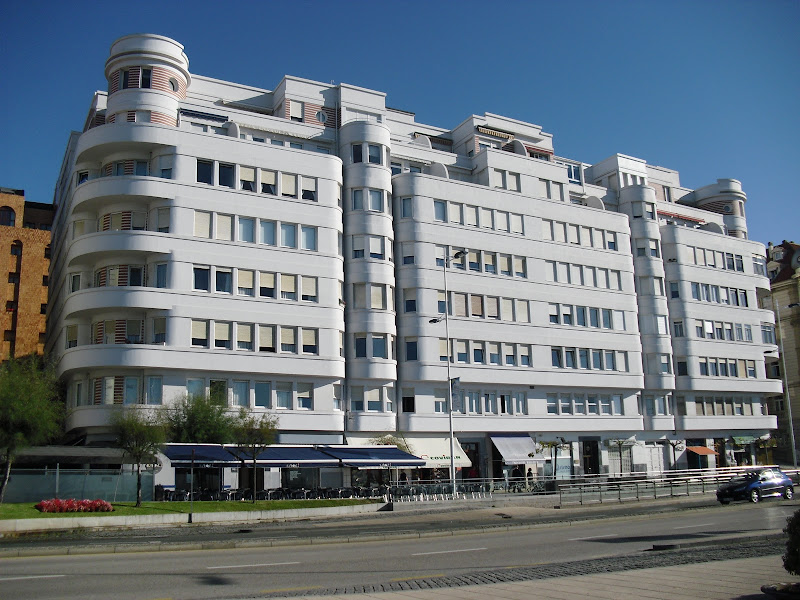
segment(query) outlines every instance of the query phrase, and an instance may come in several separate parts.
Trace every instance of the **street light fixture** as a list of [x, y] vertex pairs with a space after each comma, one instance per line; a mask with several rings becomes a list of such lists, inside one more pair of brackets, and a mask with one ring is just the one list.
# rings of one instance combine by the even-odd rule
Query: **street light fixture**
[[[778, 324], [778, 329], [781, 359], [782, 363], [783, 378], [785, 397], [787, 405], [789, 424], [790, 439], [792, 455], [793, 466], [796, 470], [798, 465], [795, 441], [794, 427], [791, 401], [786, 368], [785, 351], [784, 353], [783, 337], [780, 312], [780, 305], [776, 303], [773, 296], [773, 303], [776, 309], [776, 313]], [[785, 307], [789, 309], [800, 306], [800, 303], [791, 303]]]
[[449, 431], [450, 453], [450, 480], [453, 498], [456, 498], [456, 479], [455, 474], [454, 451], [453, 402], [452, 382], [451, 373], [451, 350], [449, 330], [449, 298], [447, 280], [447, 271], [452, 260], [457, 260], [463, 258], [467, 252], [460, 250], [451, 257], [446, 252], [442, 263], [443, 271], [445, 302], [444, 315], [429, 320], [430, 324], [439, 323], [444, 319], [446, 332], [446, 345], [448, 354], [446, 363], [448, 390], [448, 409]]

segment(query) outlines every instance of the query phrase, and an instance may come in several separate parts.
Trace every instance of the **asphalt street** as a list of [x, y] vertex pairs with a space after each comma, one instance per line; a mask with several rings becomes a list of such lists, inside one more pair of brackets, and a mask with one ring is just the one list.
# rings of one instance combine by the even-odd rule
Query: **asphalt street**
[[[117, 600], [236, 598], [402, 589], [406, 586], [453, 586], [567, 574], [679, 563], [683, 560], [718, 560], [746, 555], [780, 554], [784, 543], [777, 537], [787, 517], [798, 508], [798, 503], [774, 501], [756, 505], [742, 504], [731, 506], [678, 504], [669, 509], [652, 505], [635, 515], [632, 506], [618, 512], [594, 510], [591, 519], [538, 520], [524, 507], [487, 508], [440, 513], [384, 515], [355, 519], [345, 524], [307, 522], [282, 525], [280, 531], [291, 532], [293, 524], [315, 538], [296, 536], [297, 544], [269, 547], [256, 535], [245, 543], [250, 547], [179, 552], [147, 550], [153, 541], [143, 537], [133, 553], [110, 553], [114, 545], [93, 546], [97, 554], [7, 558], [0, 561], [0, 598], [80, 599], [108, 598], [111, 591]], [[307, 543], [326, 539], [320, 532], [338, 532], [340, 527], [357, 528], [364, 540], [380, 525], [395, 524], [395, 540], [337, 542], [329, 536], [328, 543]], [[431, 528], [426, 535], [403, 539], [400, 526], [407, 526], [408, 520], [439, 525], [438, 533]], [[712, 544], [698, 551], [686, 548], [653, 553], [653, 546]], [[759, 536], [771, 532], [775, 539], [731, 544], [725, 540]], [[490, 526], [480, 532], [480, 526], [492, 517], [520, 525]], [[60, 541], [88, 551], [85, 538]], [[240, 527], [238, 537], [247, 539], [255, 530]]]

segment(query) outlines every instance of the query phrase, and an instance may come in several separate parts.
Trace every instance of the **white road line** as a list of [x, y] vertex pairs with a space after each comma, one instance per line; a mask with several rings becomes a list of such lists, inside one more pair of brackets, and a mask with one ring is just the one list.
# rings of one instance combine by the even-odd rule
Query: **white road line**
[[704, 523], [706, 524], [688, 525], [675, 527], [672, 529], [680, 529], [693, 528], [709, 526], [716, 524], [714, 523]]
[[577, 538], [571, 538], [566, 541], [581, 541], [599, 539], [603, 538], [618, 537], [618, 534], [606, 534], [608, 535], [603, 535], [587, 537]]
[[67, 576], [65, 575], [31, 575], [29, 576], [1, 577], [0, 578], [0, 582], [5, 581], [23, 580], [36, 579], [40, 579], [59, 578]]
[[272, 563], [250, 564], [233, 565], [219, 566], [210, 566], [206, 569], [228, 569], [241, 568], [264, 567], [278, 566], [293, 565], [300, 564], [300, 562], [281, 562], [279, 563]]
[[483, 547], [482, 548], [460, 549], [456, 550], [438, 551], [429, 552], [417, 553], [412, 554], [411, 556], [418, 556], [431, 555], [451, 553], [460, 553], [467, 552], [480, 551], [487, 550], [487, 548]]

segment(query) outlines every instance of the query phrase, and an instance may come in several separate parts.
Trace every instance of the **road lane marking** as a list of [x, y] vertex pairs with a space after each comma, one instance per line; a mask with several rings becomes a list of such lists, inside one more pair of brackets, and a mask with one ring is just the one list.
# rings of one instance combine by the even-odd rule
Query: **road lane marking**
[[207, 569], [228, 569], [241, 568], [264, 567], [278, 566], [293, 565], [300, 564], [300, 562], [281, 562], [277, 563], [272, 563], [250, 564], [231, 565], [219, 566], [208, 566]]
[[455, 550], [439, 551], [415, 553], [410, 556], [418, 556], [431, 555], [451, 553], [460, 553], [467, 552], [480, 551], [487, 550], [487, 548], [483, 547], [482, 548], [460, 549]]
[[443, 577], [446, 575], [443, 573], [438, 573], [436, 574], [423, 574], [411, 577], [400, 578], [390, 579], [391, 582], [414, 581], [412, 580], [422, 579]]
[[709, 526], [716, 524], [714, 523], [704, 523], [706, 524], [688, 525], [675, 527], [672, 529], [678, 529], [695, 528]]
[[65, 575], [31, 575], [29, 576], [22, 576], [4, 577], [0, 577], [0, 581], [26, 580], [31, 579], [38, 579], [59, 578], [67, 576]]
[[566, 541], [581, 541], [598, 539], [614, 537], [618, 537], [619, 534], [609, 534], [605, 535], [602, 535], [586, 537], [576, 538], [571, 538]]

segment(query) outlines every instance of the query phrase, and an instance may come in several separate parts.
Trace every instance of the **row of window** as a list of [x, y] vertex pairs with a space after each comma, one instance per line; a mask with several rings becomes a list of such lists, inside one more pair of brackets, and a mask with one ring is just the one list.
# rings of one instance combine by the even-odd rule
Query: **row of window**
[[261, 244], [314, 251], [318, 251], [318, 232], [317, 227], [308, 225], [227, 214], [195, 210], [193, 233], [195, 237], [225, 241], [235, 241]]
[[[743, 256], [739, 254], [729, 253], [711, 249], [706, 249], [687, 245], [686, 249], [689, 263], [692, 264], [733, 271], [744, 272], [744, 263]], [[757, 272], [756, 264], [761, 262], [760, 258], [765, 261], [764, 257], [753, 255], [754, 270]], [[761, 274], [766, 274], [765, 269]]]
[[[698, 358], [699, 376], [723, 377], [756, 378], [756, 368], [755, 361], [751, 360], [719, 358], [702, 357]], [[688, 373], [681, 373], [679, 368], [679, 375]]]
[[317, 277], [303, 276], [292, 274], [249, 270], [236, 268], [197, 265], [193, 266], [193, 290], [198, 291], [211, 292], [213, 283], [213, 293], [234, 294], [242, 296], [255, 297], [258, 290], [258, 297], [267, 298], [280, 298], [285, 300], [313, 302], [319, 302]]
[[312, 201], [318, 201], [316, 178], [272, 170], [201, 159], [197, 158], [196, 181], [200, 183], [290, 198], [299, 198]]
[[384, 236], [376, 235], [352, 235], [352, 257], [356, 259], [368, 257], [373, 259], [393, 261], [393, 240]]
[[717, 396], [696, 396], [694, 399], [696, 414], [702, 416], [741, 416], [760, 415], [764, 414], [762, 404], [748, 396], [727, 396], [723, 397]]
[[[288, 140], [278, 137], [268, 132], [260, 132], [240, 133], [239, 139], [279, 146], [287, 146], [293, 149], [304, 149], [317, 152], [324, 154], [331, 154], [329, 146], [305, 144], [299, 141]], [[212, 131], [219, 134], [228, 135], [227, 129], [223, 128], [216, 128], [197, 123], [192, 123], [192, 128], [206, 133], [209, 129], [222, 131]]]
[[[450, 315], [458, 317], [467, 317], [493, 319], [521, 323], [526, 323], [530, 322], [531, 313], [528, 300], [501, 297], [477, 294], [471, 294], [456, 292], [449, 292], [450, 296], [447, 308]], [[417, 312], [417, 288], [408, 288], [403, 290], [404, 312]], [[438, 290], [438, 314], [444, 314], [446, 304], [445, 291]]]
[[[386, 359], [395, 358], [395, 338], [393, 335], [378, 333], [357, 333], [353, 335], [354, 358], [379, 358]], [[368, 345], [370, 350], [368, 353]]]
[[370, 283], [358, 283], [353, 285], [353, 309], [360, 309], [393, 310], [394, 304], [394, 287], [386, 284]]
[[588, 226], [543, 219], [542, 224], [542, 236], [544, 240], [567, 243], [600, 249], [618, 251], [618, 241], [616, 232], [595, 228]]
[[491, 274], [499, 274], [505, 276], [511, 276], [527, 278], [527, 257], [477, 250], [469, 250], [462, 248], [436, 245], [436, 265], [442, 268], [445, 264], [445, 257], [453, 256], [459, 252], [464, 252], [460, 258], [449, 260], [450, 266], [460, 270], [466, 270]]
[[[735, 306], [747, 307], [749, 306], [747, 290], [743, 289], [723, 287], [709, 284], [694, 282], [690, 282], [692, 298], [699, 301], [710, 302]], [[673, 290], [671, 292], [672, 298], [676, 297]]]
[[446, 363], [449, 357], [450, 363], [501, 365], [530, 367], [532, 363], [531, 345], [527, 344], [503, 343], [499, 342], [456, 339], [451, 339], [449, 349], [447, 338], [439, 338], [439, 360]]
[[[752, 327], [748, 324], [725, 322], [721, 322], [698, 319], [694, 320], [696, 337], [706, 339], [753, 342]], [[684, 337], [684, 320], [673, 322], [673, 330], [676, 337]]]
[[139, 404], [160, 405], [163, 401], [163, 384], [161, 376], [149, 376], [142, 378], [134, 376], [116, 376], [99, 377], [89, 380], [88, 390], [83, 381], [75, 382], [71, 387], [69, 401], [70, 408], [78, 406], [109, 404], [123, 404], [128, 405]]
[[562, 369], [578, 369], [629, 372], [628, 351], [552, 346], [551, 351], [551, 367]]
[[384, 156], [386, 152], [385, 148], [381, 145], [362, 142], [351, 144], [351, 155], [353, 163], [360, 163], [365, 162], [370, 164], [381, 165], [386, 163]]
[[581, 306], [574, 306], [569, 304], [549, 303], [549, 322], [553, 324], [599, 328], [622, 331], [626, 330], [624, 311]]
[[590, 394], [568, 393], [548, 393], [546, 399], [547, 414], [554, 415], [571, 415], [592, 416], [599, 415], [608, 416], [625, 414], [621, 394]]
[[270, 353], [309, 354], [317, 355], [319, 351], [318, 342], [318, 330], [313, 328], [245, 323], [238, 323], [192, 319], [191, 324], [191, 346], [203, 348], [232, 349]]
[[[453, 400], [453, 410], [457, 413], [489, 416], [494, 415], [516, 415], [523, 416], [528, 414], [528, 400], [525, 392], [476, 391], [464, 391], [463, 395], [455, 394]], [[446, 395], [447, 389], [436, 389], [434, 393], [434, 412], [440, 413], [445, 412], [447, 408]]]
[[186, 387], [187, 395], [191, 397], [201, 397], [207, 395], [211, 398], [219, 400], [230, 406], [245, 408], [255, 408], [285, 410], [302, 410], [307, 411], [314, 410], [314, 387], [312, 383], [284, 381], [256, 381], [242, 380], [210, 379], [206, 388], [206, 379], [194, 378], [189, 378]]
[[613, 290], [622, 290], [621, 272], [618, 270], [547, 260], [545, 264], [545, 276], [547, 282], [554, 282]]
[[390, 212], [390, 203], [386, 201], [386, 191], [379, 189], [364, 188], [366, 189], [351, 189], [351, 210], [356, 211], [365, 210], [375, 212]]
[[[441, 200], [434, 200], [434, 220], [437, 221], [514, 233], [523, 234], [523, 216], [520, 214], [488, 208]], [[411, 198], [401, 198], [401, 218], [409, 218], [413, 216], [413, 203]]]

